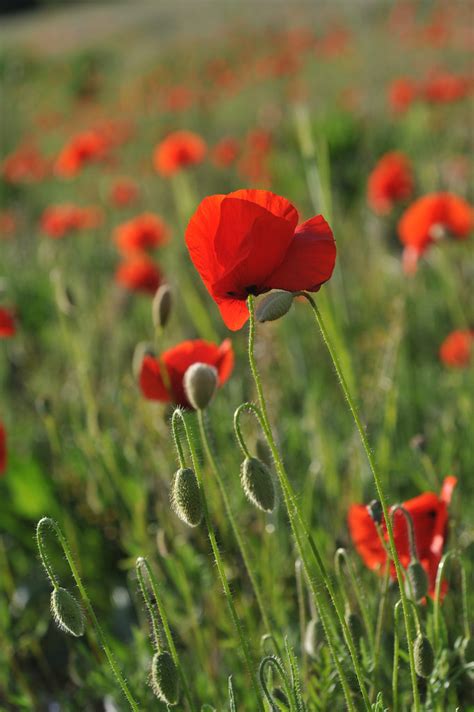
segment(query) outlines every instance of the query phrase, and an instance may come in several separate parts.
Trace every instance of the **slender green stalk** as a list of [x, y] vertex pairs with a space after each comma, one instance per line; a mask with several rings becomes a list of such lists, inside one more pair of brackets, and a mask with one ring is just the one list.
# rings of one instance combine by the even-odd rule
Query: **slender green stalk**
[[[401, 599], [395, 604], [394, 611], [394, 651], [392, 677], [392, 712], [398, 712], [398, 677], [399, 645], [399, 636], [398, 632], [399, 622], [399, 616], [400, 606], [404, 607]], [[411, 605], [414, 612], [414, 617], [417, 633], [420, 634], [421, 630], [417, 610], [414, 602], [408, 599], [408, 605]]]
[[415, 667], [413, 647], [413, 641], [408, 612], [408, 601], [405, 591], [402, 569], [396, 548], [392, 523], [385, 495], [383, 490], [380, 476], [377, 470], [372, 452], [369, 445], [367, 437], [354, 401], [349, 390], [336, 353], [331, 343], [319, 310], [310, 294], [303, 292], [301, 294], [306, 297], [313, 311], [323, 339], [331, 358], [342, 390], [354, 420], [362, 442], [374, 480], [378, 496], [382, 506], [388, 534], [391, 555], [395, 566], [399, 587], [405, 625], [409, 657], [411, 679], [415, 712], [420, 712], [420, 702]]
[[219, 550], [209, 513], [201, 468], [189, 427], [185, 417], [180, 409], [175, 409], [172, 418], [172, 431], [178, 454], [180, 465], [184, 467], [184, 454], [180, 440], [178, 428], [180, 423], [183, 428], [200, 491], [203, 511], [203, 515], [220, 580], [233, 622], [237, 632], [245, 661], [260, 711], [265, 712], [255, 672], [254, 663], [249, 645], [243, 625], [237, 613], [221, 556]]
[[42, 562], [51, 581], [54, 587], [58, 588], [58, 583], [47, 557], [43, 539], [43, 531], [47, 528], [51, 529], [54, 533], [63, 551], [73, 577], [80, 593], [82, 601], [93, 624], [98, 638], [106, 656], [114, 676], [129, 704], [131, 708], [134, 712], [138, 712], [139, 708], [115, 659], [103, 632], [93, 608], [86, 590], [83, 584], [68, 544], [58, 524], [50, 518], [44, 517], [38, 522], [36, 533], [36, 539]]
[[378, 674], [381, 642], [384, 617], [390, 577], [390, 570], [389, 559], [387, 563], [383, 578], [381, 596], [378, 611], [375, 632], [372, 679], [373, 680], [369, 694], [372, 700], [376, 691]]
[[[365, 603], [364, 597], [360, 586], [355, 575], [351, 562], [346, 550], [340, 547], [336, 552], [335, 559], [335, 564], [336, 570], [339, 580], [342, 584], [341, 560], [343, 560], [347, 571], [349, 575], [349, 579], [359, 608], [363, 619], [367, 634], [372, 656], [374, 655], [374, 636], [370, 618], [369, 612]], [[341, 590], [344, 588], [341, 584]]]
[[461, 575], [461, 591], [463, 635], [468, 640], [471, 636], [468, 615], [467, 592], [467, 583], [465, 571], [459, 553], [455, 551], [450, 551], [445, 554], [441, 560], [437, 570], [435, 585], [434, 606], [433, 616], [434, 620], [433, 632], [434, 648], [436, 652], [439, 646], [440, 626], [440, 613], [441, 591], [442, 583], [447, 563], [450, 559], [455, 559], [458, 563]]

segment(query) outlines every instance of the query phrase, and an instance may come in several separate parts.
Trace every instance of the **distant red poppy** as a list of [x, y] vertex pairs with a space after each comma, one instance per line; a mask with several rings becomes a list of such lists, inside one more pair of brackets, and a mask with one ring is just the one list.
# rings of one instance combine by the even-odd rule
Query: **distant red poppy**
[[15, 213], [11, 210], [0, 211], [0, 239], [5, 239], [9, 238], [16, 232], [17, 226], [17, 221]]
[[108, 143], [101, 132], [93, 130], [89, 130], [78, 134], [69, 141], [64, 147], [60, 153], [55, 166], [58, 175], [69, 178], [75, 176], [87, 163], [103, 159], [106, 154]]
[[50, 169], [50, 163], [40, 152], [37, 147], [31, 144], [25, 144], [16, 149], [15, 151], [5, 158], [2, 167], [2, 173], [6, 181], [16, 184], [37, 182], [43, 180], [47, 175]]
[[[437, 569], [442, 556], [447, 532], [448, 508], [457, 479], [448, 475], [444, 480], [440, 496], [428, 491], [403, 503], [404, 507], [412, 517], [415, 533], [415, 539], [418, 557], [429, 578], [429, 594], [433, 596]], [[387, 560], [387, 556], [367, 507], [363, 505], [351, 505], [348, 515], [348, 525], [354, 546], [368, 568], [383, 573]], [[410, 561], [409, 545], [406, 521], [402, 513], [398, 510], [393, 517], [395, 544], [402, 565], [405, 569]], [[385, 541], [389, 541], [384, 521], [381, 525]], [[392, 562], [390, 571], [393, 579], [397, 575]]]
[[227, 167], [236, 161], [239, 151], [239, 143], [234, 137], [224, 137], [213, 147], [211, 156], [214, 164], [219, 167]]
[[7, 451], [6, 436], [6, 432], [4, 426], [0, 421], [0, 477], [5, 473], [7, 462]]
[[143, 358], [139, 379], [141, 389], [143, 394], [147, 399], [165, 402], [171, 402], [184, 407], [191, 408], [186, 396], [183, 385], [183, 378], [188, 368], [195, 363], [202, 363], [216, 367], [218, 375], [218, 385], [222, 386], [228, 379], [233, 369], [234, 357], [231, 341], [227, 339], [219, 346], [213, 343], [198, 339], [186, 341], [166, 351], [158, 358], [148, 355]]
[[161, 274], [157, 265], [145, 255], [132, 257], [121, 263], [117, 269], [115, 275], [116, 282], [130, 291], [136, 291], [148, 293], [153, 296], [161, 282]]
[[144, 213], [128, 221], [117, 226], [114, 233], [115, 237], [115, 241], [120, 251], [124, 253], [144, 251], [154, 248], [164, 243], [168, 237], [168, 230], [165, 224], [160, 217], [152, 213]]
[[405, 246], [404, 257], [404, 265], [412, 271], [416, 268], [416, 263], [420, 255], [424, 253], [431, 244], [447, 236], [460, 240], [466, 239], [474, 226], [474, 212], [467, 201], [451, 193], [442, 192], [429, 194], [418, 199], [404, 212], [398, 224], [398, 232], [400, 240]]
[[439, 356], [444, 365], [453, 368], [464, 368], [468, 366], [471, 360], [474, 346], [474, 330], [455, 330], [449, 334], [441, 344], [439, 352]]
[[273, 289], [318, 291], [321, 285], [331, 277], [336, 257], [336, 246], [330, 227], [321, 215], [314, 217], [297, 227], [299, 213], [289, 201], [270, 192], [259, 190], [240, 190], [226, 195], [213, 195], [204, 199], [189, 222], [185, 237], [190, 256], [208, 291], [217, 304], [226, 325], [233, 330], [241, 328], [248, 318], [247, 298], [249, 294], [258, 295]]
[[201, 163], [205, 156], [207, 148], [203, 139], [198, 135], [190, 131], [177, 131], [168, 135], [163, 141], [159, 143], [155, 149], [153, 157], [153, 161], [156, 171], [165, 176], [169, 176], [189, 166]]
[[413, 177], [411, 163], [403, 153], [395, 151], [387, 153], [381, 157], [369, 176], [367, 188], [367, 196], [369, 204], [373, 211], [379, 214], [386, 214], [390, 212], [396, 202], [402, 201], [410, 197], [413, 191]]
[[125, 207], [135, 204], [140, 194], [139, 188], [136, 183], [130, 178], [123, 177], [116, 179], [109, 193], [110, 200], [115, 207]]
[[418, 97], [418, 89], [414, 81], [406, 77], [400, 77], [392, 80], [388, 88], [388, 98], [389, 104], [392, 110], [397, 113], [404, 113]]
[[46, 208], [41, 217], [40, 224], [41, 231], [49, 237], [53, 239], [60, 239], [73, 232], [81, 230], [92, 229], [101, 224], [103, 217], [102, 212], [99, 207], [91, 206], [82, 207], [67, 203], [50, 206]]
[[466, 77], [446, 71], [438, 71], [432, 73], [430, 77], [423, 83], [421, 90], [424, 98], [428, 101], [434, 103], [450, 103], [464, 98], [468, 95], [470, 88], [470, 82]]
[[10, 310], [0, 307], [0, 338], [8, 338], [14, 335], [16, 331], [16, 329], [14, 317]]

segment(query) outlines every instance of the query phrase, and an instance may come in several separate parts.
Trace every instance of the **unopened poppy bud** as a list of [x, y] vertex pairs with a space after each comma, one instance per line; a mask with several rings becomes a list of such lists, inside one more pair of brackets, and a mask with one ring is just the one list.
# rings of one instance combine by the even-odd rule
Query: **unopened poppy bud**
[[375, 524], [381, 524], [383, 516], [383, 509], [380, 501], [374, 499], [367, 505], [367, 509], [369, 513], [370, 517], [371, 517]]
[[257, 307], [255, 315], [258, 322], [262, 323], [276, 320], [284, 316], [290, 310], [294, 296], [291, 292], [280, 290], [275, 290], [260, 300]]
[[83, 612], [79, 604], [71, 593], [64, 588], [60, 587], [54, 589], [51, 595], [51, 609], [53, 617], [57, 625], [62, 631], [74, 636], [79, 637], [83, 635], [85, 624]]
[[421, 564], [417, 559], [412, 559], [407, 568], [407, 577], [414, 600], [418, 602], [426, 596], [428, 592], [428, 578], [425, 570]]
[[318, 647], [324, 639], [324, 632], [322, 624], [320, 620], [313, 618], [307, 623], [304, 639], [304, 647], [305, 651], [310, 657], [315, 658], [316, 656]]
[[163, 284], [158, 289], [153, 299], [152, 306], [152, 318], [155, 328], [164, 328], [168, 322], [171, 312], [173, 300], [171, 288], [167, 284]]
[[428, 638], [420, 633], [416, 638], [414, 644], [414, 654], [415, 670], [418, 676], [425, 678], [430, 676], [434, 666], [434, 655], [432, 646]]
[[172, 657], [168, 651], [155, 654], [152, 661], [151, 674], [151, 684], [153, 692], [159, 700], [171, 706], [176, 705], [178, 701], [178, 672]]
[[271, 468], [273, 463], [272, 453], [266, 441], [261, 438], [257, 438], [256, 443], [256, 449], [257, 457], [269, 468]]
[[200, 524], [202, 517], [202, 503], [197, 478], [193, 470], [189, 468], [180, 468], [175, 474], [171, 491], [171, 506], [179, 518], [190, 527], [195, 527]]
[[186, 395], [191, 405], [197, 410], [204, 410], [209, 404], [217, 388], [218, 382], [218, 377], [216, 368], [207, 364], [201, 363], [193, 363], [187, 370], [184, 376], [183, 383]]
[[290, 710], [290, 705], [287, 696], [283, 690], [279, 687], [275, 687], [272, 691], [272, 696], [275, 701], [279, 704], [279, 709], [286, 709]]
[[146, 356], [150, 356], [154, 357], [155, 353], [152, 345], [146, 342], [141, 342], [136, 345], [133, 355], [132, 362], [132, 371], [135, 379], [138, 380], [141, 371], [143, 360]]
[[348, 609], [345, 614], [345, 620], [350, 632], [352, 637], [356, 644], [357, 644], [363, 636], [364, 631], [362, 622], [360, 616], [356, 613]]
[[269, 513], [273, 510], [275, 503], [275, 491], [272, 476], [267, 466], [260, 460], [256, 458], [246, 458], [242, 464], [241, 469], [241, 480], [244, 491], [248, 499], [258, 508]]

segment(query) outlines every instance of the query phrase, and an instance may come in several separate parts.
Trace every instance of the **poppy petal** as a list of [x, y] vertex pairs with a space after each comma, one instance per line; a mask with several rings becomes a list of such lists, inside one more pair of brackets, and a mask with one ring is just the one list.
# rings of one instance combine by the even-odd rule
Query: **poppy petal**
[[232, 347], [232, 343], [229, 339], [225, 339], [220, 346], [218, 350], [219, 352], [217, 360], [215, 365], [218, 371], [220, 385], [224, 384], [229, 378], [234, 366], [234, 353]]
[[229, 329], [235, 331], [241, 328], [249, 318], [249, 313], [246, 301], [234, 299], [221, 299], [216, 300], [218, 307], [224, 322]]
[[156, 359], [151, 356], [145, 356], [142, 363], [139, 380], [141, 390], [144, 396], [149, 399], [163, 402], [167, 402], [171, 400], [170, 395], [164, 383], [159, 363]]
[[219, 226], [221, 204], [226, 195], [214, 195], [205, 198], [200, 204], [188, 223], [185, 235], [185, 241], [193, 263], [208, 290], [212, 295], [211, 285], [222, 273], [222, 269], [217, 261], [214, 246], [214, 239]]

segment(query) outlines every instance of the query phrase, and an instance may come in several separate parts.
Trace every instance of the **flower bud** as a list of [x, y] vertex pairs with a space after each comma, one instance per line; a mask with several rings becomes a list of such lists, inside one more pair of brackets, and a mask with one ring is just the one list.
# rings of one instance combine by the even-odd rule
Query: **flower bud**
[[256, 458], [246, 458], [242, 464], [241, 469], [241, 480], [244, 491], [248, 499], [258, 508], [269, 513], [273, 510], [275, 503], [275, 491], [272, 476], [268, 468], [263, 462]]
[[155, 353], [152, 345], [146, 342], [139, 342], [136, 346], [133, 354], [132, 361], [132, 372], [136, 381], [139, 378], [143, 361], [146, 356], [150, 356], [154, 357]]
[[257, 457], [270, 469], [273, 465], [273, 461], [272, 454], [270, 448], [267, 443], [265, 439], [258, 437], [255, 444]]
[[256, 309], [256, 320], [261, 323], [277, 320], [285, 315], [291, 307], [294, 296], [291, 292], [280, 290], [275, 290], [260, 300]]
[[195, 527], [200, 524], [202, 517], [202, 503], [197, 478], [193, 470], [189, 468], [180, 468], [175, 474], [171, 490], [171, 506], [179, 518], [190, 527]]
[[357, 645], [363, 636], [364, 630], [362, 622], [360, 617], [357, 613], [347, 610], [345, 616], [346, 623], [353, 639], [356, 644]]
[[414, 654], [415, 670], [418, 676], [425, 678], [430, 676], [434, 666], [434, 655], [432, 646], [428, 638], [420, 633], [416, 638], [414, 644]]
[[379, 500], [374, 499], [367, 505], [367, 509], [370, 516], [375, 524], [381, 524], [383, 517], [383, 511], [382, 506]]
[[407, 568], [407, 578], [409, 583], [409, 587], [415, 601], [418, 602], [428, 594], [428, 578], [424, 568], [417, 559], [412, 559]]
[[153, 299], [152, 306], [152, 318], [155, 328], [164, 328], [168, 322], [171, 312], [173, 301], [171, 288], [167, 284], [163, 284], [158, 289]]
[[322, 624], [320, 620], [315, 618], [312, 618], [307, 625], [304, 638], [304, 647], [305, 651], [310, 657], [315, 658], [317, 654], [318, 647], [324, 639], [324, 632]]
[[272, 691], [272, 696], [274, 700], [279, 704], [278, 709], [286, 710], [290, 710], [290, 704], [287, 696], [281, 687], [274, 687]]
[[51, 596], [51, 609], [53, 617], [57, 625], [62, 631], [74, 636], [79, 637], [83, 635], [85, 624], [83, 612], [79, 604], [70, 592], [66, 588], [58, 587], [53, 590]]
[[187, 370], [184, 376], [183, 383], [185, 392], [189, 402], [197, 410], [204, 410], [209, 404], [217, 388], [218, 382], [218, 376], [216, 368], [207, 364], [197, 362], [191, 365]]
[[171, 655], [168, 651], [155, 654], [152, 661], [151, 674], [151, 686], [156, 697], [161, 701], [171, 706], [176, 705], [178, 701], [178, 672]]

